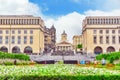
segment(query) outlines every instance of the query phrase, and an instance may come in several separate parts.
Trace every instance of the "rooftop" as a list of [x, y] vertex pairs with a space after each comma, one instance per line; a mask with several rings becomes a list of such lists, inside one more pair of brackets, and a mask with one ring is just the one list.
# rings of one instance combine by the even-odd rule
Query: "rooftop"
[[71, 43], [64, 41], [57, 44], [70, 44], [71, 46]]

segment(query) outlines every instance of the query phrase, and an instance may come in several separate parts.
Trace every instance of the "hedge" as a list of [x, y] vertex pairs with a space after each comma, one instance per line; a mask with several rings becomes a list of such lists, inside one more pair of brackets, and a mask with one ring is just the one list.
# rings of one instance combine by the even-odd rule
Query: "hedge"
[[81, 67], [74, 65], [57, 64], [53, 64], [55, 65], [32, 65], [28, 66], [30, 65], [22, 66], [0, 66], [0, 80], [6, 80], [4, 79], [11, 80], [120, 80], [120, 73], [119, 69], [117, 70], [112, 70], [104, 68], [100, 68], [88, 67]]
[[30, 75], [28, 76], [0, 76], [0, 80], [120, 80], [120, 75], [108, 75], [110, 76], [106, 75], [86, 75], [88, 76], [84, 75], [72, 76], [74, 75], [68, 76], [61, 75], [51, 76], [44, 76], [34, 75]]
[[97, 60], [101, 60], [103, 58], [107, 60], [111, 63], [115, 62], [113, 61], [115, 60], [119, 60], [120, 58], [120, 52], [112, 52], [110, 53], [105, 53], [97, 55], [96, 58]]
[[13, 59], [26, 60], [26, 61], [30, 60], [30, 57], [28, 55], [20, 53], [19, 55], [18, 53], [16, 54], [3, 52], [0, 52], [0, 59]]

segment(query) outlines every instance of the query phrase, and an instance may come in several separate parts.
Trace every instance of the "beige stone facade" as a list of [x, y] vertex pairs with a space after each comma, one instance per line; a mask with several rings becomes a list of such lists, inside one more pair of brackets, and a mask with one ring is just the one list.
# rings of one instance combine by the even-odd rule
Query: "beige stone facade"
[[96, 54], [109, 52], [120, 51], [120, 16], [90, 16], [86, 17], [83, 21], [83, 27], [82, 31], [83, 39], [83, 52], [86, 53], [94, 54], [94, 53]]
[[77, 35], [73, 36], [73, 47], [76, 51], [78, 45], [81, 44], [82, 44], [82, 35]]
[[1, 15], [0, 18], [0, 49], [1, 51], [16, 53], [29, 53], [27, 54], [34, 53], [40, 53], [44, 48], [44, 24], [43, 20], [39, 17], [35, 17], [31, 15]]

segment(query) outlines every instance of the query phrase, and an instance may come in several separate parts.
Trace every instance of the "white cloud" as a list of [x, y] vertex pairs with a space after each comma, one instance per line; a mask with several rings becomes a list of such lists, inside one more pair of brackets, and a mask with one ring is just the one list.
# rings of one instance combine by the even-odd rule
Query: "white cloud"
[[14, 13], [14, 15], [18, 14], [19, 15], [23, 14], [24, 15], [29, 15], [27, 14], [32, 15], [41, 15], [42, 14], [40, 8], [35, 4], [28, 1], [30, 0], [0, 0], [0, 14], [3, 15], [13, 15]]
[[55, 25], [57, 32], [57, 41], [60, 41], [61, 35], [64, 29], [68, 35], [68, 39], [71, 43], [73, 35], [80, 35], [81, 33], [82, 24], [82, 20], [83, 20], [85, 16], [80, 14], [76, 12], [72, 12], [72, 13], [59, 17], [56, 19], [51, 19], [51, 18], [46, 20], [45, 23], [48, 27], [49, 26], [53, 24]]
[[89, 10], [83, 13], [87, 16], [120, 16], [120, 9], [116, 9], [118, 10], [106, 11], [94, 10]]

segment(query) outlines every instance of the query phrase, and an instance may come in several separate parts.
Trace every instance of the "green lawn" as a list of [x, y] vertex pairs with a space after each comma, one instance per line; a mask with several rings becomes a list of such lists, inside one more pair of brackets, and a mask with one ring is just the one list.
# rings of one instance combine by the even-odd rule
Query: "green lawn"
[[120, 80], [120, 71], [119, 69], [115, 70], [112, 70], [104, 68], [100, 68], [88, 67], [83, 67], [75, 65], [71, 65], [59, 64], [55, 64], [53, 65], [38, 65], [16, 66], [0, 66], [0, 80]]

